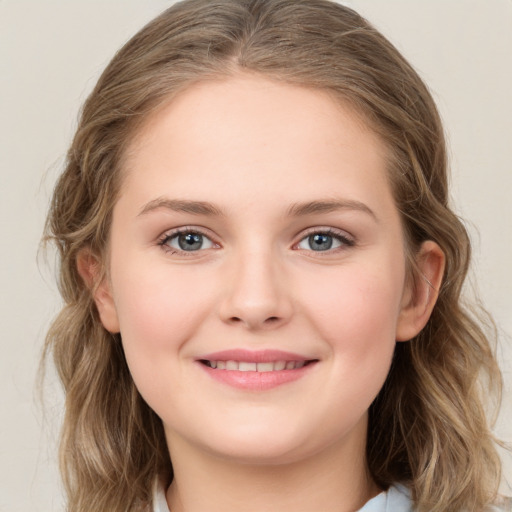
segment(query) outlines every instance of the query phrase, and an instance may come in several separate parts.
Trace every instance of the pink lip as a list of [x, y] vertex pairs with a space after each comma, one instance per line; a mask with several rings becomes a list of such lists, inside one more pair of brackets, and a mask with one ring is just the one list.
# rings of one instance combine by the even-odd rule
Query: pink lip
[[253, 351], [242, 349], [231, 349], [208, 354], [197, 358], [197, 360], [224, 361], [232, 360], [242, 362], [261, 362], [286, 361], [305, 361], [314, 359], [312, 358], [308, 358], [295, 353], [269, 349], [258, 351]]
[[[269, 390], [278, 386], [298, 380], [308, 374], [316, 364], [317, 360], [307, 358], [298, 354], [276, 350], [251, 351], [238, 349], [236, 350], [227, 350], [208, 354], [197, 359], [199, 366], [212, 378], [222, 383], [238, 389], [250, 391], [260, 391]], [[228, 370], [221, 370], [212, 368], [202, 363], [203, 360], [218, 361], [259, 362], [290, 361], [314, 361], [302, 367], [289, 370], [283, 370], [267, 372]]]

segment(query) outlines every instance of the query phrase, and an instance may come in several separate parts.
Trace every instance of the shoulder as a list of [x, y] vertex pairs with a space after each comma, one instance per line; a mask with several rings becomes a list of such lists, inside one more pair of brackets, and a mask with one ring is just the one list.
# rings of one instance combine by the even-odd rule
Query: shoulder
[[[381, 493], [365, 504], [365, 506], [358, 512], [414, 512], [414, 505], [412, 499], [410, 490], [405, 486], [401, 484], [396, 484], [391, 486], [388, 490]], [[500, 502], [493, 505], [489, 505], [484, 512], [512, 512], [512, 498], [503, 498]]]
[[[410, 490], [405, 486], [401, 484], [396, 484], [391, 486], [388, 490], [381, 493], [368, 502], [359, 512], [415, 512]], [[502, 498], [497, 504], [487, 506], [484, 512], [512, 512], [512, 497]]]

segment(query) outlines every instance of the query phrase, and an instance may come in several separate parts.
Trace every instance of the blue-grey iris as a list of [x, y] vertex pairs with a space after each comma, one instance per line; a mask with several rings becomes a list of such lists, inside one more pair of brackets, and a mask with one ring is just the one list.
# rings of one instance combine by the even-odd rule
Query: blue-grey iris
[[193, 233], [188, 233], [178, 236], [178, 243], [181, 250], [188, 251], [192, 251], [197, 250], [202, 248], [203, 242], [203, 237], [201, 234]]
[[308, 241], [310, 246], [312, 250], [319, 251], [323, 251], [328, 250], [332, 247], [333, 243], [333, 237], [326, 234], [318, 233], [312, 235], [308, 237]]

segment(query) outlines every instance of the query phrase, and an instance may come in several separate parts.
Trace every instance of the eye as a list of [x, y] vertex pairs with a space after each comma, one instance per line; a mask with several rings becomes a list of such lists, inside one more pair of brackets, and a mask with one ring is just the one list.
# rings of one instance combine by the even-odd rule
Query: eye
[[339, 248], [344, 246], [348, 246], [350, 247], [354, 245], [354, 241], [350, 239], [346, 236], [340, 233], [329, 230], [324, 231], [319, 231], [311, 233], [302, 239], [297, 246], [296, 248], [318, 252], [323, 252]]
[[174, 233], [168, 234], [159, 242], [160, 245], [174, 252], [194, 252], [206, 249], [214, 248], [214, 243], [205, 235], [196, 231], [188, 230]]

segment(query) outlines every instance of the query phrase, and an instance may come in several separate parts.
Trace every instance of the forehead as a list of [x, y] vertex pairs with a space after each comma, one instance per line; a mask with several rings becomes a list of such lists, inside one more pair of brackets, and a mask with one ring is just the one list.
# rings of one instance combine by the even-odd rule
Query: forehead
[[124, 187], [137, 188], [139, 194], [154, 195], [158, 186], [183, 198], [191, 193], [190, 186], [194, 185], [196, 194], [209, 196], [200, 199], [215, 200], [215, 196], [229, 190], [233, 193], [250, 191], [267, 197], [273, 195], [284, 200], [288, 194], [298, 201], [310, 199], [311, 194], [329, 195], [333, 193], [332, 186], [339, 185], [340, 192], [349, 191], [355, 182], [381, 195], [388, 188], [386, 170], [387, 150], [384, 144], [363, 119], [345, 102], [324, 91], [277, 82], [258, 76], [244, 75], [223, 80], [202, 82], [187, 88], [150, 116], [136, 135], [127, 153]]

